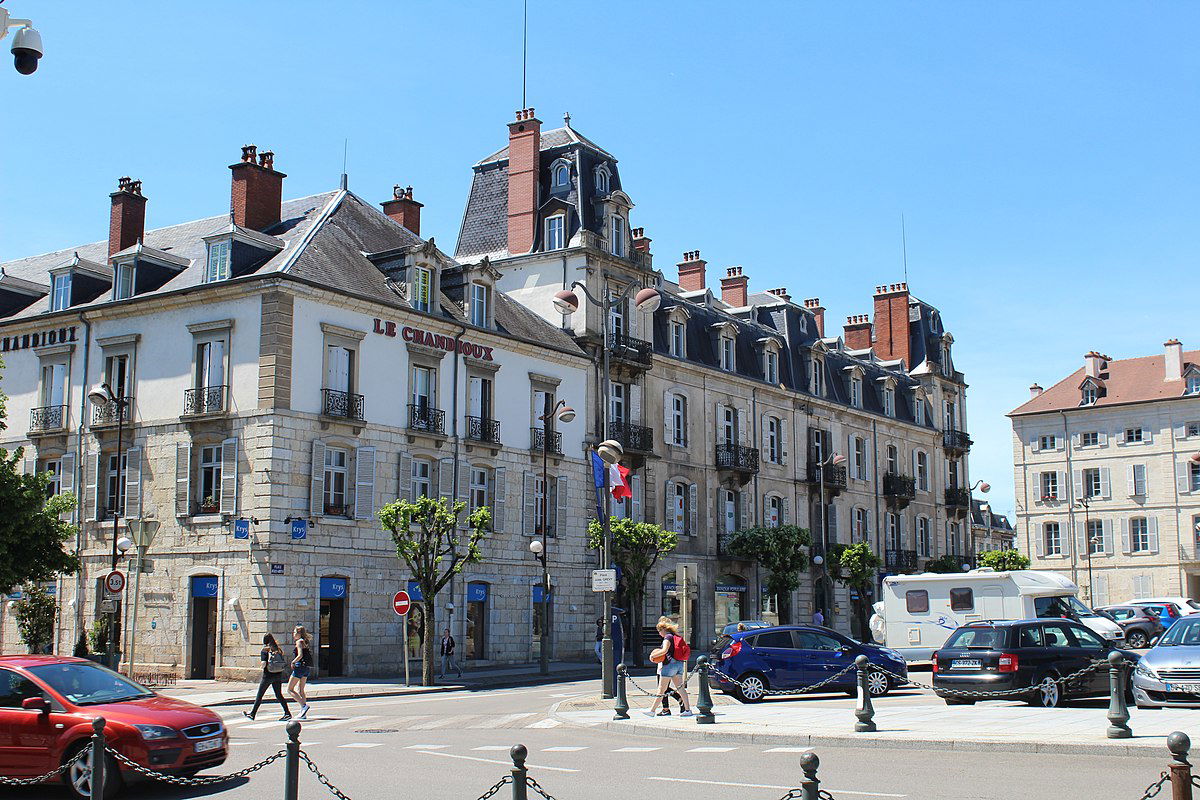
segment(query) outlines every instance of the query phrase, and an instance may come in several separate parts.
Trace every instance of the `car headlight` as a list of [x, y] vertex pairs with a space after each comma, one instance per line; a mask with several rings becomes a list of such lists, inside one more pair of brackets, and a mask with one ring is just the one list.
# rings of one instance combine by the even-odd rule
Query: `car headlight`
[[1135, 666], [1134, 673], [1150, 679], [1159, 680], [1157, 675], [1151, 666], [1147, 664], [1144, 660], [1139, 660]]
[[178, 732], [174, 729], [166, 726], [154, 725], [135, 725], [134, 727], [138, 730], [144, 740], [149, 741], [177, 738]]

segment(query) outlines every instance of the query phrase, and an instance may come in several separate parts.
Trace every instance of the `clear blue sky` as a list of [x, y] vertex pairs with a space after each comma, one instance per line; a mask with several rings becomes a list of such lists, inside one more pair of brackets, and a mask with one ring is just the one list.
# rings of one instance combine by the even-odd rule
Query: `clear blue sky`
[[[713, 276], [730, 263], [743, 265], [754, 289], [786, 285], [796, 298], [820, 296], [836, 331], [847, 314], [869, 312], [874, 285], [901, 280], [900, 217], [907, 218], [909, 281], [915, 294], [939, 307], [956, 340], [957, 365], [968, 375], [972, 474], [992, 481], [996, 510], [1012, 511], [1011, 428], [1003, 414], [1024, 400], [1030, 382], [1056, 382], [1093, 347], [1118, 358], [1156, 352], [1170, 336], [1200, 347], [1196, 310], [1200, 176], [1197, 168], [1200, 5], [1189, 3], [656, 3], [616, 1], [596, 5], [530, 0], [529, 101], [550, 128], [569, 110], [575, 127], [615, 154], [661, 267], [671, 276], [682, 250], [700, 248]], [[453, 247], [473, 162], [505, 143], [505, 124], [520, 105], [521, 2], [106, 2], [6, 0], [13, 16], [34, 16], [48, 53], [35, 77], [0, 69], [6, 123], [0, 137], [0, 261], [105, 237], [109, 194], [121, 174], [143, 179], [151, 227], [221, 212], [228, 204], [228, 169], [245, 142], [276, 150], [288, 197], [335, 188], [348, 138], [350, 186], [368, 200], [384, 200], [393, 183], [413, 184], [424, 208], [423, 232]]]

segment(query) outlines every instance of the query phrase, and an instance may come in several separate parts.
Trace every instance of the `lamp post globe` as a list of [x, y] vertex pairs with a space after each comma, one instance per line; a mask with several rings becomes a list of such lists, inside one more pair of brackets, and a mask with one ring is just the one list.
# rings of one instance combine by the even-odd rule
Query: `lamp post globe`
[[980, 482], [979, 489], [982, 493], [986, 493], [990, 492], [990, 484], [984, 482]]
[[568, 290], [560, 290], [555, 295], [553, 299], [553, 303], [556, 309], [561, 313], [568, 316], [578, 310], [580, 302], [578, 296], [574, 291]]
[[639, 291], [635, 296], [635, 306], [638, 311], [649, 313], [657, 311], [661, 304], [661, 295], [658, 290], [651, 287], [647, 287]]
[[124, 554], [135, 546], [133, 542], [130, 538], [122, 536], [116, 541], [116, 547], [120, 553]]
[[535, 556], [540, 556], [544, 550], [542, 542], [538, 539], [530, 540], [529, 549]]
[[106, 405], [112, 402], [115, 398], [113, 393], [107, 383], [103, 383], [90, 390], [88, 396], [90, 401], [96, 405]]
[[564, 423], [570, 423], [576, 416], [575, 410], [569, 406], [564, 405], [557, 413], [557, 420]]

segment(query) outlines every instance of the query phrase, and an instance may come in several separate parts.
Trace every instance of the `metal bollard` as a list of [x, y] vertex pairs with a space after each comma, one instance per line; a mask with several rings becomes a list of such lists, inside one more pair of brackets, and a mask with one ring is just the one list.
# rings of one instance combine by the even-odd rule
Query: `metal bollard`
[[697, 658], [696, 669], [699, 675], [699, 683], [696, 707], [698, 713], [696, 719], [697, 724], [715, 724], [715, 716], [713, 712], [713, 704], [708, 677], [710, 666], [707, 656], [702, 655]]
[[300, 745], [299, 736], [302, 727], [300, 721], [292, 720], [285, 727], [288, 738], [286, 743], [284, 800], [298, 800], [299, 761]]
[[1172, 800], [1193, 800], [1193, 790], [1191, 766], [1187, 758], [1190, 747], [1190, 738], [1185, 734], [1176, 730], [1167, 737], [1167, 745], [1173, 756], [1169, 769], [1172, 792]]
[[858, 655], [855, 661], [857, 667], [858, 687], [858, 695], [855, 713], [857, 720], [854, 727], [855, 732], [877, 732], [877, 727], [873, 720], [874, 712], [870, 692], [867, 684], [870, 668], [870, 663], [867, 655]]
[[802, 800], [820, 800], [819, 781], [817, 777], [817, 772], [819, 765], [819, 759], [815, 753], [808, 751], [801, 756], [801, 765], [805, 778], [802, 784]]
[[1113, 650], [1108, 656], [1110, 679], [1110, 702], [1107, 715], [1110, 725], [1107, 730], [1107, 738], [1114, 739], [1132, 738], [1132, 732], [1128, 722], [1130, 718], [1128, 707], [1126, 703], [1124, 687], [1127, 665], [1122, 653]]
[[627, 670], [624, 664], [617, 665], [617, 687], [614, 720], [624, 720], [629, 719], [629, 703], [627, 697], [627, 688], [626, 684], [627, 676]]
[[524, 745], [519, 744], [510, 748], [510, 756], [514, 765], [511, 771], [512, 781], [512, 800], [527, 800], [527, 783], [528, 771], [525, 765], [528, 751]]
[[106, 756], [105, 749], [106, 743], [104, 732], [106, 722], [103, 717], [95, 717], [92, 722], [93, 734], [90, 738], [91, 742], [91, 761], [92, 767], [90, 779], [90, 800], [103, 800], [106, 777]]

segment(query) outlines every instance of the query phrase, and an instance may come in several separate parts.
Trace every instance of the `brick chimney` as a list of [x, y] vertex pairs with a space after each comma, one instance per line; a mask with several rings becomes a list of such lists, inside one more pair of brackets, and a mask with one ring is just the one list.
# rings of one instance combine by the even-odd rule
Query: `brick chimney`
[[902, 359], [907, 369], [912, 367], [909, 334], [909, 291], [906, 282], [887, 285], [877, 286], [874, 297], [874, 314], [873, 325], [876, 355], [883, 360], [888, 361]]
[[1029, 387], [1031, 399], [1036, 398], [1043, 392], [1043, 388], [1035, 382], [1034, 384]]
[[776, 287], [778, 288], [768, 289], [767, 293], [780, 298], [787, 302], [791, 302], [791, 297], [786, 288], [784, 287]]
[[122, 176], [118, 182], [118, 190], [110, 194], [111, 202], [108, 254], [110, 256], [135, 244], [143, 237], [145, 224], [145, 210], [147, 199], [141, 194], [141, 181]]
[[819, 337], [824, 338], [825, 334], [824, 318], [825, 308], [821, 306], [819, 298], [809, 298], [804, 301], [804, 307], [813, 314], [816, 327]]
[[1181, 341], [1173, 338], [1164, 343], [1165, 353], [1165, 372], [1164, 381], [1175, 381], [1182, 380], [1183, 374], [1183, 354]]
[[844, 327], [844, 340], [846, 348], [850, 350], [863, 350], [871, 348], [871, 324], [869, 316], [864, 314], [849, 316]]
[[273, 166], [274, 153], [268, 150], [258, 155], [256, 145], [242, 146], [241, 161], [230, 166], [232, 173], [231, 206], [234, 224], [257, 231], [264, 231], [281, 222], [282, 185], [285, 174], [275, 170]]
[[1097, 378], [1102, 368], [1103, 356], [1098, 352], [1093, 350], [1085, 354], [1084, 359], [1084, 367], [1085, 373], [1088, 377]]
[[683, 252], [683, 259], [678, 265], [678, 283], [682, 292], [703, 291], [706, 287], [706, 261], [702, 260], [699, 250]]
[[402, 187], [397, 184], [393, 188], [394, 195], [392, 199], [381, 204], [382, 211], [390, 218], [415, 234], [420, 235], [420, 219], [422, 204], [413, 199], [413, 186]]
[[637, 227], [632, 229], [633, 247], [635, 251], [642, 253], [649, 253], [651, 241], [650, 237], [645, 236], [644, 227]]
[[515, 121], [509, 123], [507, 220], [508, 230], [508, 252], [514, 255], [529, 253], [535, 242], [536, 212], [538, 197], [538, 175], [540, 160], [540, 121], [535, 117], [533, 107], [517, 111]]
[[748, 277], [743, 274], [742, 266], [732, 266], [727, 269], [727, 275], [721, 279], [721, 299], [727, 304], [736, 308], [741, 308], [747, 306], [747, 297]]

